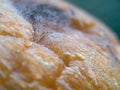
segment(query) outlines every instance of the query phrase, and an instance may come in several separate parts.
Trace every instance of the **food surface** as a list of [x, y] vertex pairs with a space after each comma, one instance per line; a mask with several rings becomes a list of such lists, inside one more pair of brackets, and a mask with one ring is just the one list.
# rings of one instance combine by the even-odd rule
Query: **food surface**
[[82, 10], [78, 9], [72, 5], [64, 1], [60, 0], [0, 0], [0, 90], [120, 90], [120, 46], [119, 42], [113, 33], [109, 28], [93, 17]]

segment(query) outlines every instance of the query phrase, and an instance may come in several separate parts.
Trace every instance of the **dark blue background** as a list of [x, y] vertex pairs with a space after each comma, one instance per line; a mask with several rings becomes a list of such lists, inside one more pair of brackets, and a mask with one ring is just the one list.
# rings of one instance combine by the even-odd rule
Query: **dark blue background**
[[113, 30], [118, 36], [120, 40], [120, 0], [66, 0], [74, 4], [90, 13], [98, 18], [102, 21], [108, 26], [113, 29]]

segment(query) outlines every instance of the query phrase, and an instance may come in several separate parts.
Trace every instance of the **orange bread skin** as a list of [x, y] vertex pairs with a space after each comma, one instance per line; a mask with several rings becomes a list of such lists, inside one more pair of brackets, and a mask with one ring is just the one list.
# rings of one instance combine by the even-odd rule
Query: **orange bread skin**
[[120, 46], [119, 42], [113, 32], [103, 24], [99, 21], [80, 9], [80, 10], [65, 1], [59, 0], [5, 0], [0, 0], [0, 90], [119, 90], [120, 88]]

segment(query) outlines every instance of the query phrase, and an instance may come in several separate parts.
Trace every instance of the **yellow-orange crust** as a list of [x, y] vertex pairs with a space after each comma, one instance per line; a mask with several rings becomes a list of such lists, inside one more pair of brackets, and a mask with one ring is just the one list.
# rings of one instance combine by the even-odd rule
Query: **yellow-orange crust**
[[[119, 90], [120, 88], [120, 47], [119, 42], [116, 38], [114, 34], [103, 24], [82, 10], [80, 10], [68, 3], [64, 1], [60, 0], [0, 0], [0, 90]], [[42, 23], [37, 21], [39, 19], [43, 19], [39, 17], [40, 13], [38, 12], [49, 12], [51, 15], [55, 13], [58, 17], [53, 16], [51, 22], [51, 17], [44, 17]], [[41, 11], [37, 12], [37, 10], [34, 10], [34, 5], [33, 6], [28, 2], [32, 2], [36, 5], [50, 5], [47, 7], [55, 6], [53, 7], [58, 9], [53, 9], [49, 10], [49, 8], [42, 7]], [[34, 20], [29, 16], [33, 10], [38, 13], [38, 18]], [[27, 13], [28, 16], [22, 14], [27, 11], [31, 11]], [[29, 7], [27, 8], [23, 8], [24, 5]], [[20, 10], [25, 11], [21, 13]], [[57, 18], [59, 20], [54, 20]], [[42, 10], [45, 8], [45, 11]], [[36, 13], [31, 14], [35, 15]], [[63, 22], [65, 19], [65, 23]]]

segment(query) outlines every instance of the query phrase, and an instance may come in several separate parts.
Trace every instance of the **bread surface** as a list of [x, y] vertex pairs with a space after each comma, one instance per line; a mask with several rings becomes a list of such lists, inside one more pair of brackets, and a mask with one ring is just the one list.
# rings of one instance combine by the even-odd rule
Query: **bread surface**
[[64, 1], [60, 0], [0, 0], [0, 90], [120, 90], [120, 46], [119, 42], [116, 37], [111, 30], [99, 21], [87, 13], [80, 9], [80, 10], [72, 5]]

